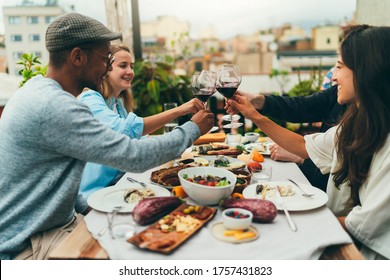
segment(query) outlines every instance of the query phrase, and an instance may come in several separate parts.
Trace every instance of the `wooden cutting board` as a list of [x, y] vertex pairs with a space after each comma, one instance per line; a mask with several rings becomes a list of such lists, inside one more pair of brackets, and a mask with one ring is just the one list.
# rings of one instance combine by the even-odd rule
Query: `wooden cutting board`
[[[163, 218], [161, 220], [166, 219], [171, 221], [175, 219], [179, 221], [181, 216], [183, 220], [192, 221], [191, 218], [197, 223], [188, 231], [177, 230], [179, 226], [169, 228], [163, 231], [160, 220], [155, 223], [150, 226], [146, 229], [138, 234], [128, 239], [128, 242], [138, 247], [139, 248], [165, 254], [170, 254], [187, 240], [216, 215], [217, 209], [203, 206], [197, 206], [203, 208], [200, 212], [187, 215], [183, 211], [191, 205], [183, 204]], [[198, 218], [197, 214], [201, 215], [203, 214], [209, 214], [203, 218]], [[189, 219], [188, 216], [192, 216]]]
[[226, 136], [226, 134], [224, 133], [207, 133], [198, 138], [196, 141], [194, 141], [193, 145], [199, 145], [206, 144], [214, 142], [225, 142]]

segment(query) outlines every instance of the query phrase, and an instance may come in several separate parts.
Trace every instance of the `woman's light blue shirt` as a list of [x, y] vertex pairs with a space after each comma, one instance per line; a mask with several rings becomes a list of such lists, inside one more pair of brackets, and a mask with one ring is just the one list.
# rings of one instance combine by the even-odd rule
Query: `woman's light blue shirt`
[[[114, 130], [123, 134], [127, 135], [131, 138], [141, 138], [143, 133], [144, 125], [143, 119], [132, 113], [128, 114], [121, 99], [110, 98], [105, 101], [101, 94], [92, 90], [86, 90], [79, 96], [79, 100], [89, 107], [94, 117]], [[88, 162], [83, 173], [80, 186], [80, 193], [86, 198], [93, 192], [113, 184], [123, 176], [124, 172], [110, 167], [99, 164]]]

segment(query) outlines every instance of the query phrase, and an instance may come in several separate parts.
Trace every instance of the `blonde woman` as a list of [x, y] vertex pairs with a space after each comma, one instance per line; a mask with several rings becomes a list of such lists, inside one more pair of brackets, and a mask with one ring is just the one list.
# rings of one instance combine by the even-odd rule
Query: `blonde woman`
[[[130, 49], [124, 45], [111, 45], [111, 54], [116, 58], [112, 65], [112, 71], [108, 72], [107, 76], [103, 83], [101, 93], [93, 90], [87, 89], [79, 96], [79, 100], [87, 105], [93, 113], [94, 117], [114, 130], [127, 135], [132, 138], [138, 138], [155, 131], [179, 116], [197, 112], [203, 108], [203, 103], [195, 98], [178, 107], [155, 115], [143, 118], [139, 117], [132, 112], [134, 108], [132, 95], [130, 91], [131, 83], [134, 77], [133, 64], [133, 58]], [[80, 193], [86, 198], [93, 192], [97, 190], [113, 184], [124, 174], [122, 171], [106, 166], [88, 162], [82, 177], [80, 188]]]

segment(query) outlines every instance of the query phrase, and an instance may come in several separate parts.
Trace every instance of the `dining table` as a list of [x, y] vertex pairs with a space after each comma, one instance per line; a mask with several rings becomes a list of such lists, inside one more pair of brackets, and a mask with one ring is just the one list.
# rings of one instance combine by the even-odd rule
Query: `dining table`
[[[364, 259], [349, 235], [342, 227], [335, 216], [324, 203], [315, 207], [298, 209], [288, 212], [297, 229], [291, 230], [285, 212], [279, 208], [275, 219], [269, 223], [251, 223], [258, 232], [258, 238], [252, 241], [238, 244], [226, 242], [216, 238], [213, 232], [213, 227], [217, 224], [222, 222], [221, 210], [216, 206], [217, 211], [214, 217], [172, 252], [168, 254], [161, 253], [139, 248], [124, 239], [113, 239], [108, 230], [104, 235], [99, 234], [107, 225], [107, 215], [106, 211], [91, 210], [77, 227], [50, 254], [50, 259], [100, 259], [123, 260], [255, 260], [311, 260], [324, 259], [331, 260], [354, 259]], [[282, 182], [291, 179], [301, 185], [311, 185], [295, 163], [275, 161], [266, 156], [262, 165], [271, 166], [273, 171], [271, 181]], [[112, 188], [134, 187], [137, 183], [128, 182], [129, 177], [152, 186], [151, 177], [152, 172], [161, 168], [161, 166], [140, 173], [127, 172]], [[118, 213], [116, 219], [124, 222], [132, 219], [131, 213]], [[138, 225], [136, 229], [139, 233], [148, 227]], [[187, 197], [185, 201], [189, 204], [198, 204]]]

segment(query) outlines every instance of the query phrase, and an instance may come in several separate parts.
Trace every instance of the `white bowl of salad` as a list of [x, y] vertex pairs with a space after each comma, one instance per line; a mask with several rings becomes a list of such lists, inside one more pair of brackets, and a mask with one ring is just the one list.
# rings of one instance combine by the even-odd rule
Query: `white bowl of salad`
[[181, 185], [190, 198], [200, 205], [216, 205], [220, 203], [220, 201], [230, 196], [235, 186], [237, 178], [232, 172], [225, 169], [213, 167], [190, 167], [179, 171], [178, 175]]

